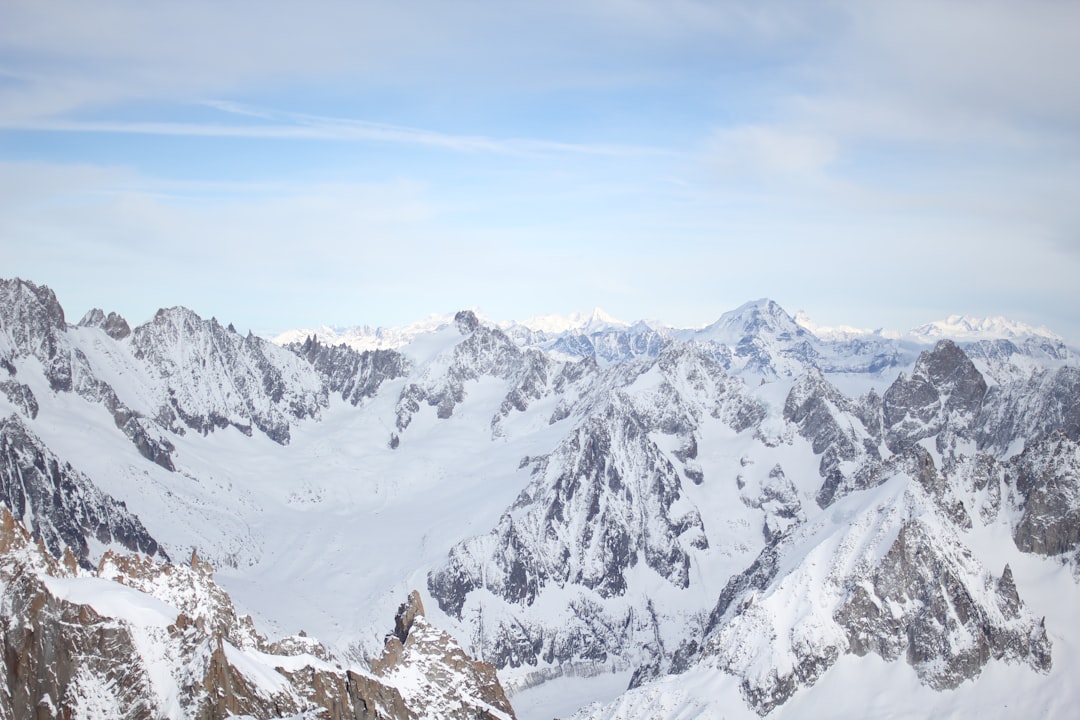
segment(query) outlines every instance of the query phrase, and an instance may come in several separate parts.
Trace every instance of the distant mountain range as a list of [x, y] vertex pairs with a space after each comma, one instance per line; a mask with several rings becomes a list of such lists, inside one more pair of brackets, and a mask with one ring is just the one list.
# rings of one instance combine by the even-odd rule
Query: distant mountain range
[[[602, 312], [497, 325], [468, 310], [395, 329], [325, 328], [292, 331], [269, 341], [181, 308], [162, 309], [141, 326], [97, 309], [72, 325], [50, 289], [19, 279], [0, 282], [0, 500], [8, 509], [0, 542], [9, 686], [0, 717], [27, 711], [130, 717], [291, 717], [336, 707], [347, 717], [685, 718], [797, 718], [826, 707], [831, 717], [1067, 717], [1075, 705], [1080, 642], [1074, 616], [1080, 597], [1080, 381], [1076, 352], [1045, 328], [955, 316], [902, 335], [815, 326], [766, 299], [750, 302], [695, 330], [617, 321]], [[71, 651], [48, 683], [18, 670], [47, 663], [42, 632]]]
[[[791, 317], [780, 308], [783, 317], [779, 322], [793, 322], [822, 341], [847, 341], [875, 336], [898, 341], [905, 339], [928, 343], [944, 338], [960, 341], [1037, 338], [1064, 343], [1062, 338], [1046, 327], [1037, 327], [1000, 317], [981, 318], [962, 315], [952, 315], [945, 319], [924, 324], [905, 332], [879, 329], [863, 329], [850, 326], [827, 327], [818, 325], [801, 310]], [[549, 340], [563, 336], [590, 335], [646, 328], [669, 337], [700, 338], [706, 335], [702, 328], [678, 328], [658, 321], [644, 320], [629, 322], [617, 319], [600, 308], [594, 308], [589, 313], [538, 316], [521, 321], [491, 322], [512, 336], [536, 337], [541, 336]], [[393, 349], [407, 345], [414, 337], [452, 323], [453, 314], [435, 315], [403, 327], [333, 326], [287, 330], [270, 337], [276, 344], [285, 345], [313, 336], [330, 345], [344, 344], [356, 350]], [[768, 299], [748, 303], [726, 314], [708, 327], [714, 331], [738, 322], [757, 308], [780, 307]]]

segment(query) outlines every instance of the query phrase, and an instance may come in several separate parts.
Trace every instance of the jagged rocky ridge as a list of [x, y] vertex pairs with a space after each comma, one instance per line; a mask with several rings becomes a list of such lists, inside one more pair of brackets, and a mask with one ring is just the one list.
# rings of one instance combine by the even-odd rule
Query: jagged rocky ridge
[[359, 352], [342, 344], [331, 347], [320, 344], [316, 336], [309, 336], [304, 342], [285, 346], [290, 350], [309, 362], [321, 376], [328, 391], [339, 395], [355, 407], [365, 399], [373, 397], [385, 381], [405, 376], [409, 370], [409, 362], [405, 356], [393, 350], [378, 350]]
[[326, 401], [326, 388], [321, 384], [309, 365], [295, 356], [251, 334], [242, 337], [233, 327], [224, 328], [214, 319], [205, 321], [186, 308], [160, 309], [151, 321], [136, 328], [131, 334], [131, 347], [135, 359], [144, 362], [159, 379], [165, 397], [155, 413], [158, 422], [177, 432], [183, 426], [203, 433], [230, 425], [250, 435], [254, 427], [278, 443], [289, 443], [291, 422], [317, 416]]
[[[5, 283], [0, 348], [3, 401], [29, 431], [59, 396], [102, 406], [146, 461], [201, 480], [169, 440], [234, 429], [285, 445], [334, 407], [358, 414], [379, 412], [377, 445], [404, 456], [432, 438], [432, 428], [481, 419], [493, 448], [541, 435], [547, 439], [497, 472], [492, 482], [516, 483], [515, 496], [491, 527], [450, 546], [429, 573], [428, 588], [466, 649], [500, 667], [516, 688], [564, 672], [634, 671], [634, 684], [709, 664], [740, 677], [748, 704], [767, 713], [819, 678], [842, 654], [874, 654], [911, 665], [927, 685], [946, 688], [978, 675], [991, 658], [1046, 672], [1053, 668], [1054, 646], [1007, 569], [983, 566], [965, 550], [967, 529], [1005, 523], [1018, 549], [1076, 562], [1077, 373], [1067, 352], [1051, 341], [940, 343], [932, 349], [879, 337], [826, 343], [795, 323], [773, 302], [750, 303], [705, 330], [687, 333], [608, 327], [589, 334], [573, 353], [569, 338], [499, 329], [464, 311], [440, 331], [437, 354], [419, 357], [406, 349], [362, 352], [323, 345], [315, 338], [282, 349], [176, 307], [127, 333], [124, 319], [91, 311], [78, 326], [68, 326], [50, 290], [19, 281]], [[807, 606], [806, 623], [764, 638], [755, 629], [770, 621], [770, 602]], [[88, 548], [81, 561], [95, 563], [103, 545], [123, 546], [92, 523], [70, 523], [84, 535], [56, 544]], [[851, 397], [832, 384], [859, 373], [872, 375], [875, 390]], [[835, 571], [816, 575], [805, 566], [812, 555]]]

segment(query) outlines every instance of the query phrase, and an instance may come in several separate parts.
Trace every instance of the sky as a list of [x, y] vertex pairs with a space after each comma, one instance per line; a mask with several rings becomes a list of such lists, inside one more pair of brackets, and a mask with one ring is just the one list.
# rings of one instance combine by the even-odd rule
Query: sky
[[477, 307], [496, 321], [601, 308], [624, 320], [657, 319], [678, 326], [704, 325], [748, 300], [771, 297], [793, 314], [802, 309], [818, 324], [903, 330], [956, 313], [1005, 317], [1047, 327], [1080, 344], [1080, 3], [1073, 0], [745, 1], [550, 0], [540, 3], [411, 0], [290, 3], [269, 0], [150, 2], [143, 0], [0, 0], [0, 276], [27, 278], [55, 290], [72, 323], [93, 306], [122, 313], [134, 326], [161, 307], [180, 305], [258, 333], [324, 325], [398, 326], [437, 313]]

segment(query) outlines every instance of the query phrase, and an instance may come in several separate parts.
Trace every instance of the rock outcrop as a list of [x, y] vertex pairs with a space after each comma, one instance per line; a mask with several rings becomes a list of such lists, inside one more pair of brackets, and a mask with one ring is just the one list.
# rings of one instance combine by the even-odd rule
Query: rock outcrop
[[95, 308], [88, 312], [79, 322], [79, 327], [96, 327], [102, 329], [107, 335], [115, 340], [122, 340], [131, 335], [131, 328], [125, 319], [115, 312], [111, 312], [106, 316], [103, 310]]
[[1017, 547], [1024, 551], [1048, 556], [1070, 554], [1080, 561], [1080, 445], [1060, 432], [1042, 441], [1031, 445], [1009, 463], [1007, 473], [1008, 480], [1016, 489], [1021, 498], [1020, 516], [1013, 533]]
[[[798, 379], [787, 396], [784, 407], [784, 418], [797, 426], [799, 434], [810, 441], [813, 452], [820, 456], [819, 473], [824, 480], [816, 498], [819, 505], [825, 507], [832, 503], [841, 489], [851, 479], [851, 470], [845, 473], [844, 468], [855, 468], [879, 461], [880, 427], [872, 424], [868, 428], [860, 416], [871, 413], [860, 412], [862, 406], [849, 399], [827, 381], [819, 370], [814, 369]], [[870, 399], [864, 403], [872, 406], [874, 400]]]
[[394, 632], [388, 635], [382, 656], [371, 664], [373, 673], [384, 681], [398, 688], [408, 707], [420, 717], [436, 717], [448, 720], [514, 720], [514, 712], [498, 680], [494, 666], [470, 658], [450, 635], [433, 627], [426, 619], [420, 594], [414, 590], [396, 614]]
[[315, 336], [309, 336], [304, 342], [291, 344], [287, 348], [312, 364], [323, 380], [330, 393], [339, 394], [341, 398], [354, 406], [376, 394], [384, 382], [405, 376], [411, 367], [406, 357], [397, 351], [380, 349], [359, 352], [344, 345], [330, 347], [320, 343]]
[[477, 720], [513, 720], [513, 713], [491, 666], [470, 660], [450, 637], [426, 623], [418, 594], [413, 593], [396, 620], [404, 641], [391, 634], [387, 652], [395, 642], [399, 652], [376, 664], [377, 675], [358, 668], [343, 668], [321, 644], [303, 635], [270, 642], [256, 632], [250, 618], [237, 615], [228, 596], [212, 581], [212, 569], [194, 554], [187, 566], [156, 562], [144, 556], [106, 555], [95, 573], [79, 568], [70, 552], [60, 562], [49, 556], [7, 509], [0, 509], [0, 636], [6, 680], [0, 699], [0, 717], [219, 720], [238, 715], [262, 718], [323, 717], [333, 720], [416, 720], [425, 717]]

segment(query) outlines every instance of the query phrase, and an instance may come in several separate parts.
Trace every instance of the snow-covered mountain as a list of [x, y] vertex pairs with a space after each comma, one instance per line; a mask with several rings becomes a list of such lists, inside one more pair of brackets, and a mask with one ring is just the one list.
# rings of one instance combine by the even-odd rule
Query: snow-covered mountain
[[567, 316], [555, 315], [548, 315], [533, 317], [517, 323], [507, 323], [504, 328], [519, 325], [534, 331], [552, 335], [573, 332], [586, 335], [611, 329], [627, 329], [631, 324], [615, 318], [599, 307], [594, 309], [587, 313], [573, 313]]
[[1001, 316], [981, 318], [964, 315], [951, 315], [947, 319], [924, 324], [912, 330], [910, 334], [932, 341], [943, 338], [958, 340], [982, 340], [1013, 339], [1029, 337], [1039, 337], [1059, 341], [1063, 339], [1045, 327], [1036, 327], [1023, 323], [1010, 320]]
[[453, 315], [433, 314], [427, 318], [401, 327], [341, 326], [322, 326], [315, 328], [292, 329], [275, 335], [272, 339], [278, 346], [304, 342], [309, 337], [317, 339], [323, 344], [330, 346], [344, 345], [360, 352], [371, 350], [393, 350], [403, 347], [419, 336], [436, 331], [452, 323]]
[[[441, 716], [463, 697], [494, 718], [508, 712], [482, 669], [437, 694], [417, 690], [445, 667], [473, 668], [465, 653], [492, 664], [521, 718], [800, 717], [821, 701], [842, 717], [864, 717], [877, 698], [889, 697], [888, 715], [919, 717], [931, 706], [959, 716], [1055, 716], [1078, 700], [1068, 680], [1080, 671], [1079, 640], [1070, 611], [1080, 598], [1080, 376], [1074, 352], [1058, 338], [1013, 324], [966, 322], [954, 338], [852, 332], [816, 334], [769, 299], [747, 303], [700, 330], [616, 321], [604, 314], [499, 325], [466, 310], [399, 331], [371, 331], [359, 345], [338, 332], [300, 332], [274, 344], [179, 308], [162, 310], [141, 326], [96, 309], [72, 326], [49, 289], [18, 280], [0, 282], [0, 394], [3, 503], [54, 558], [70, 550], [75, 575], [135, 552], [174, 559], [197, 555], [217, 568], [216, 581], [264, 635], [310, 632], [348, 673], [391, 682], [403, 706]], [[169, 717], [194, 716], [198, 700], [178, 692]], [[1031, 699], [1005, 710], [1010, 685]], [[397, 610], [400, 628], [387, 639], [384, 623]], [[200, 667], [177, 645], [178, 668]], [[315, 702], [295, 683], [283, 695]], [[857, 700], [836, 700], [855, 681]]]

